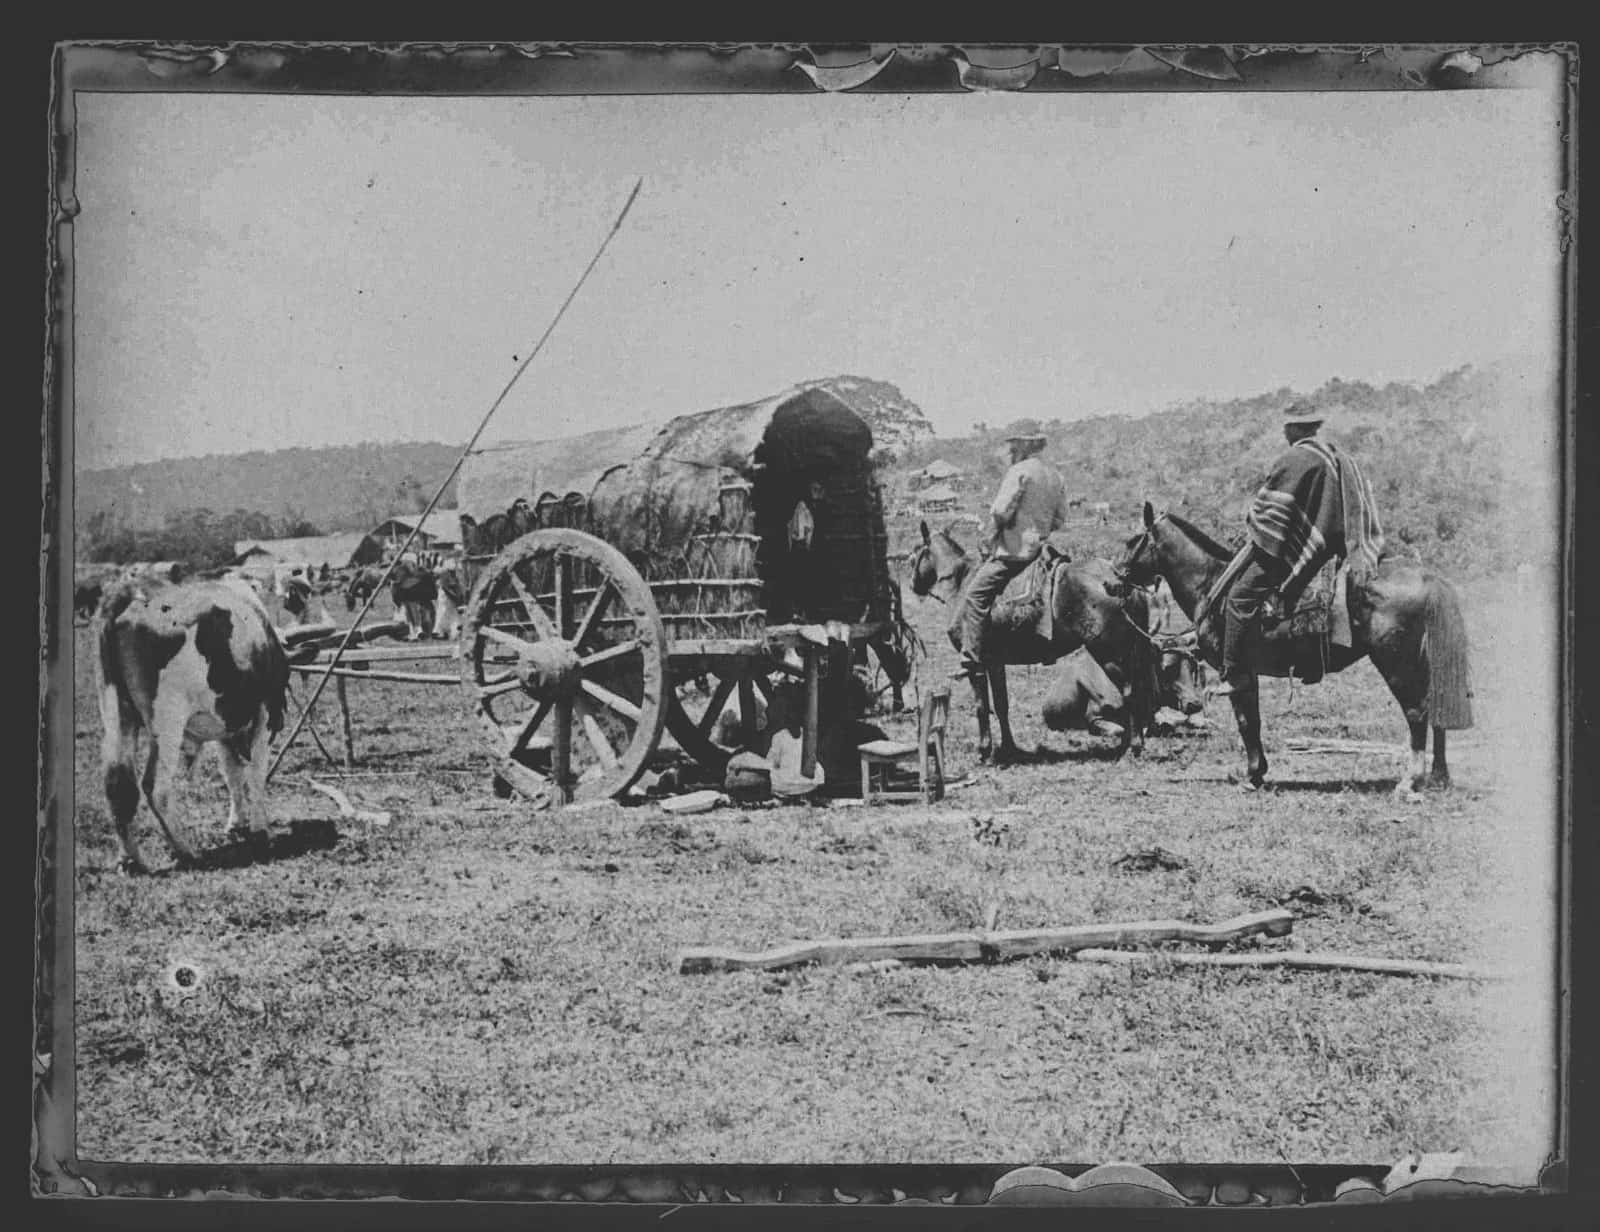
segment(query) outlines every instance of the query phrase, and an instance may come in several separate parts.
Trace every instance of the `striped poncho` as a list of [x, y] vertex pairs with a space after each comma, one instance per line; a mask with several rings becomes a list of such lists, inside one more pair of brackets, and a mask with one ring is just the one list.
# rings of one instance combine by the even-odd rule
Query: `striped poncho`
[[1288, 577], [1282, 588], [1286, 597], [1296, 596], [1331, 556], [1350, 560], [1353, 569], [1362, 570], [1375, 566], [1383, 553], [1384, 539], [1370, 486], [1354, 460], [1327, 442], [1310, 436], [1297, 442], [1281, 455], [1246, 515], [1250, 542], [1263, 553], [1288, 565]]

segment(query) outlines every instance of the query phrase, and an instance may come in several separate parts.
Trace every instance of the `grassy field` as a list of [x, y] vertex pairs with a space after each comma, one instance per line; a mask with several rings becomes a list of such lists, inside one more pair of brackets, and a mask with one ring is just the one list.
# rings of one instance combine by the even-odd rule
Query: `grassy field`
[[[975, 776], [937, 806], [729, 808], [680, 819], [647, 805], [542, 813], [496, 799], [461, 697], [453, 690], [354, 684], [361, 772], [344, 778], [302, 737], [274, 782], [273, 810], [300, 837], [267, 862], [131, 879], [115, 873], [118, 851], [100, 793], [89, 634], [77, 633], [77, 945], [78, 1149], [84, 1159], [348, 1163], [1190, 1161], [1382, 1162], [1412, 1151], [1464, 1150], [1470, 1163], [1534, 1173], [1548, 1146], [1555, 1077], [1549, 1040], [1553, 862], [1553, 627], [1512, 617], [1495, 587], [1466, 589], [1475, 654], [1477, 727], [1451, 743], [1455, 789], [1408, 803], [1393, 797], [1405, 724], [1375, 671], [1365, 663], [1311, 688], [1264, 684], [1263, 714], [1276, 789], [1247, 797], [1226, 780], [1243, 760], [1227, 714], [1214, 706], [1211, 733], [1153, 739], [1142, 759], [1110, 762], [1107, 741], [1048, 733], [1038, 716], [1049, 668], [1012, 673], [1017, 737], [1037, 758], [1005, 772], [978, 769], [969, 700], [957, 691], [951, 770]], [[1518, 973], [1510, 985], [1317, 972], [1122, 968], [1043, 958], [992, 966], [678, 976], [673, 954], [683, 946], [764, 947], [802, 938], [979, 928], [992, 908], [1002, 929], [1170, 916], [1207, 922], [1280, 904], [1296, 911], [1293, 948], [1486, 964]], [[951, 668], [942, 607], [906, 596], [933, 653], [919, 678], [940, 682]], [[1283, 743], [1306, 735], [1389, 742], [1393, 755], [1294, 755]], [[393, 811], [389, 826], [341, 821], [307, 776], [339, 784], [363, 807]], [[226, 795], [208, 754], [186, 795], [222, 827]], [[1173, 871], [1121, 872], [1117, 858], [1157, 846], [1180, 858]], [[140, 814], [147, 859], [167, 859], [152, 821]], [[324, 702], [319, 727], [334, 737], [337, 711]]]

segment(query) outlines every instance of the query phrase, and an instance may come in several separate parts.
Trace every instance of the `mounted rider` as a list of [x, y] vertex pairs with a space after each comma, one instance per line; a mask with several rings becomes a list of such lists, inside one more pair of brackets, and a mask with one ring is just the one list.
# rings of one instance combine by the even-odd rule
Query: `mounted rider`
[[1376, 567], [1385, 543], [1370, 485], [1352, 457], [1316, 435], [1325, 418], [1325, 412], [1296, 402], [1285, 409], [1282, 428], [1289, 447], [1278, 457], [1247, 513], [1248, 541], [1204, 605], [1209, 609], [1217, 592], [1233, 578], [1224, 602], [1223, 679], [1216, 695], [1228, 695], [1255, 687], [1251, 658], [1273, 595], [1281, 596], [1281, 611], [1290, 612], [1301, 593], [1326, 562], [1335, 556], [1362, 570]]
[[1041, 434], [1025, 434], [1008, 437], [1012, 464], [1002, 481], [991, 507], [993, 552], [978, 568], [965, 592], [961, 629], [961, 668], [957, 676], [979, 676], [984, 670], [984, 632], [992, 609], [1011, 581], [1036, 559], [1050, 534], [1065, 525], [1068, 506], [1064, 480], [1059, 471], [1039, 457], [1048, 440]]

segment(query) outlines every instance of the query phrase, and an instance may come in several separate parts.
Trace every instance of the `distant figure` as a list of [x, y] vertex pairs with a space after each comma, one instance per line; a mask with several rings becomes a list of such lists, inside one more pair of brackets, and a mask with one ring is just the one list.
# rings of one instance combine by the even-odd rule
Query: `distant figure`
[[991, 610], [1009, 585], [1038, 555], [1049, 534], [1065, 525], [1067, 508], [1065, 481], [1059, 472], [1038, 456], [1048, 441], [1043, 435], [1028, 434], [1008, 438], [1012, 461], [990, 509], [995, 539], [995, 551], [977, 570], [966, 592], [961, 641], [961, 674], [976, 679], [985, 673], [983, 641]]

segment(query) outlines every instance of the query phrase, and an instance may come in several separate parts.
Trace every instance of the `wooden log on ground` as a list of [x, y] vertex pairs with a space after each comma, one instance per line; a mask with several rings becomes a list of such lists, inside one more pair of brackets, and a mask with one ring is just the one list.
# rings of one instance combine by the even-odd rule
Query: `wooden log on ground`
[[1354, 740], [1291, 738], [1284, 743], [1285, 751], [1299, 753], [1322, 754], [1347, 754], [1354, 755], [1377, 754], [1400, 755], [1403, 749], [1398, 745]]
[[[352, 677], [369, 681], [384, 681], [404, 683], [461, 686], [461, 678], [455, 675], [385, 670], [368, 671], [357, 665], [350, 667], [335, 667], [331, 674], [338, 679]], [[291, 664], [291, 670], [307, 675], [320, 676], [328, 672], [327, 664]]]
[[937, 963], [992, 962], [1041, 953], [1068, 952], [1094, 947], [1175, 941], [1216, 944], [1258, 935], [1277, 937], [1290, 935], [1294, 914], [1283, 908], [1240, 916], [1213, 926], [1170, 920], [1078, 925], [1047, 929], [830, 939], [793, 943], [766, 951], [746, 952], [714, 948], [682, 950], [676, 962], [680, 975], [739, 970], [770, 970], [813, 963], [834, 964], [890, 960]]
[[1159, 965], [1165, 963], [1186, 967], [1283, 968], [1364, 972], [1486, 981], [1511, 979], [1511, 974], [1456, 964], [1338, 954], [1283, 951], [1255, 954], [1221, 953], [1213, 954], [1155, 953], [1090, 948], [1077, 951], [1072, 955], [1073, 961], [1131, 965]]
[[391, 815], [387, 812], [356, 809], [348, 796], [341, 790], [313, 779], [307, 779], [308, 784], [312, 787], [333, 799], [343, 818], [362, 821], [381, 826], [390, 825]]
[[298, 648], [309, 642], [317, 642], [339, 632], [338, 626], [330, 622], [314, 623], [279, 629], [279, 636], [285, 648]]

